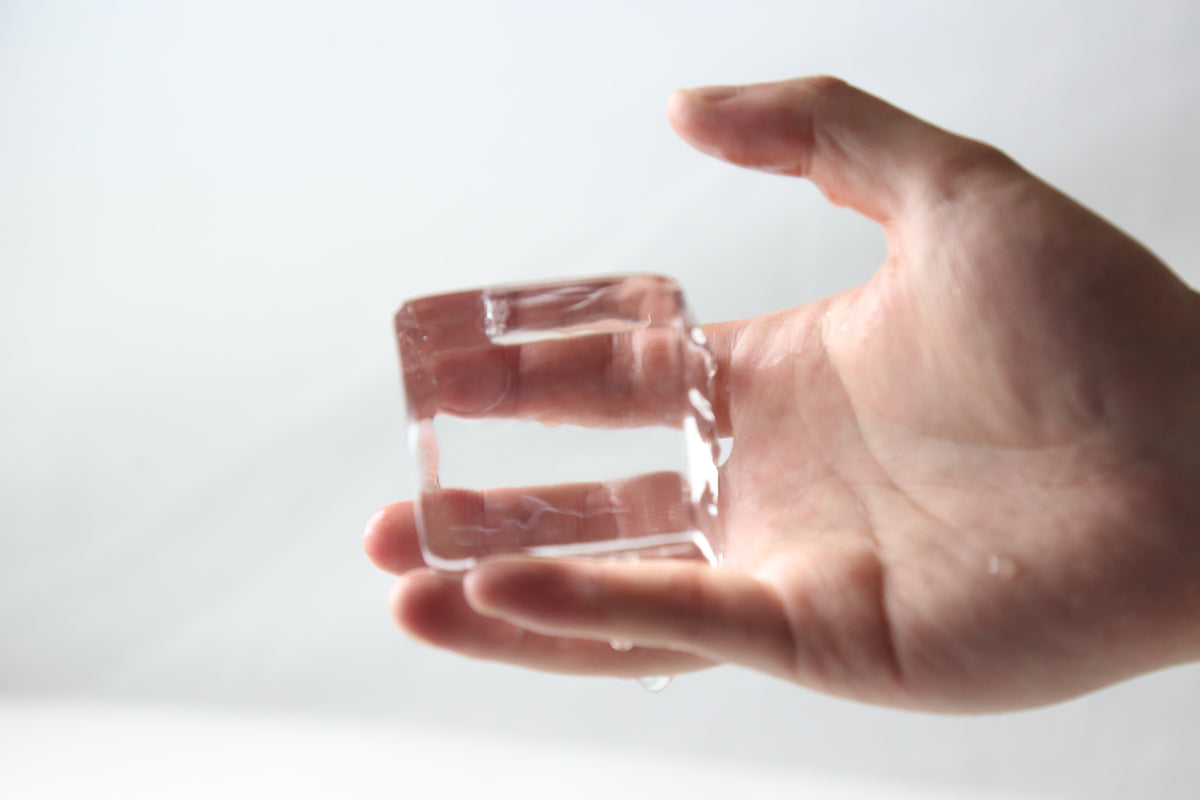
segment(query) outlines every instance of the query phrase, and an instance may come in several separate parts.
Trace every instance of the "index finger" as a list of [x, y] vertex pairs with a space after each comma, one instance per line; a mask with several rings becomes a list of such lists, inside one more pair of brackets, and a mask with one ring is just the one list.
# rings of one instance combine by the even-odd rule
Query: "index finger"
[[[709, 350], [708, 331], [731, 334], [728, 324], [703, 330], [693, 325], [674, 282], [655, 276], [630, 276], [524, 287], [472, 290], [406, 302], [396, 315], [395, 325], [410, 412], [415, 419], [429, 419], [439, 413], [463, 417], [503, 417], [600, 427], [680, 426], [685, 418], [726, 413], [727, 403], [712, 404], [708, 397], [728, 395], [719, 388], [730, 348], [720, 341]], [[717, 418], [721, 428], [728, 428], [727, 419]]]

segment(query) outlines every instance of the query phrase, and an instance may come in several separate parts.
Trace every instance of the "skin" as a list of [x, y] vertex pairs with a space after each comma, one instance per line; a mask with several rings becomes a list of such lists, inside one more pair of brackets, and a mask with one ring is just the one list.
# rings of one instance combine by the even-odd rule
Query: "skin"
[[[1151, 670], [1200, 658], [1200, 298], [1141, 245], [988, 146], [947, 133], [833, 78], [812, 78], [762, 85], [679, 91], [668, 104], [669, 120], [682, 137], [702, 152], [739, 165], [810, 179], [835, 203], [856, 209], [884, 227], [890, 255], [870, 282], [853, 290], [768, 316], [705, 328], [718, 359], [718, 427], [735, 442], [721, 473], [721, 503], [727, 531], [726, 561], [719, 569], [685, 561], [626, 564], [497, 559], [456, 577], [423, 569], [409, 502], [383, 508], [368, 525], [365, 549], [376, 566], [400, 576], [390, 603], [399, 627], [420, 640], [466, 655], [559, 672], [621, 676], [676, 673], [731, 661], [811, 688], [867, 702], [931, 711], [974, 712], [1021, 708], [1060, 701]], [[610, 639], [637, 643], [629, 652], [613, 650]]]

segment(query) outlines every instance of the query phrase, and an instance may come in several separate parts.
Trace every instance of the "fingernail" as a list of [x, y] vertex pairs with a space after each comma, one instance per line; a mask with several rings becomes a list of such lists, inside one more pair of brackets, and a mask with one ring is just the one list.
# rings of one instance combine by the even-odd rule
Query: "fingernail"
[[714, 103], [719, 103], [734, 98], [742, 92], [743, 87], [737, 86], [720, 85], [718, 86], [709, 86], [692, 88], [687, 91], [697, 96], [705, 102]]
[[490, 355], [466, 354], [451, 354], [444, 357], [435, 369], [436, 393], [438, 407], [448, 412], [466, 415], [484, 414], [497, 406], [508, 392], [510, 379], [508, 367], [500, 358]]

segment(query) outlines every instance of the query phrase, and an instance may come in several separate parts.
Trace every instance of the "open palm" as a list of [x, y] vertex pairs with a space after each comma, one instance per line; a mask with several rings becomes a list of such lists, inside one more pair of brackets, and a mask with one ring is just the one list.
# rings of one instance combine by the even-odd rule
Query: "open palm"
[[[1020, 707], [1062, 699], [1147, 670], [1200, 656], [1200, 299], [1138, 244], [986, 146], [948, 134], [834, 79], [809, 79], [757, 86], [680, 92], [671, 100], [671, 122], [697, 148], [742, 165], [811, 178], [833, 201], [855, 208], [884, 225], [890, 257], [869, 284], [797, 309], [706, 329], [718, 355], [718, 420], [735, 444], [720, 476], [727, 559], [720, 569], [670, 562], [633, 565], [509, 560], [484, 563], [463, 580], [421, 569], [409, 504], [395, 504], [377, 515], [368, 529], [367, 550], [378, 566], [403, 575], [393, 599], [399, 624], [420, 638], [466, 654], [559, 671], [623, 675], [672, 673], [723, 661], [741, 663], [809, 686], [871, 702], [948, 711]], [[637, 647], [618, 653], [609, 640], [634, 641]]]

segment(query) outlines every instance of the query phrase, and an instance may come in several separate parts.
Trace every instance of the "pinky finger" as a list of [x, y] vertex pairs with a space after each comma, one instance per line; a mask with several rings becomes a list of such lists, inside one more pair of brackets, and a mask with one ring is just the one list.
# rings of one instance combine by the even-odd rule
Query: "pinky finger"
[[473, 608], [486, 615], [550, 635], [596, 639], [627, 639], [650, 647], [689, 652], [714, 662], [731, 661], [784, 677], [793, 677], [795, 645], [788, 618], [772, 589], [747, 575], [729, 570], [667, 559], [631, 565], [513, 558], [484, 563], [467, 575], [466, 595]]
[[625, 651], [615, 648], [607, 641], [541, 634], [500, 619], [479, 614], [465, 601], [461, 577], [418, 569], [402, 577], [395, 586], [391, 600], [393, 614], [400, 628], [418, 640], [469, 657], [506, 663], [548, 672], [633, 678], [646, 675], [675, 674], [703, 669], [713, 665], [711, 661], [691, 654], [655, 647], [633, 647]]

